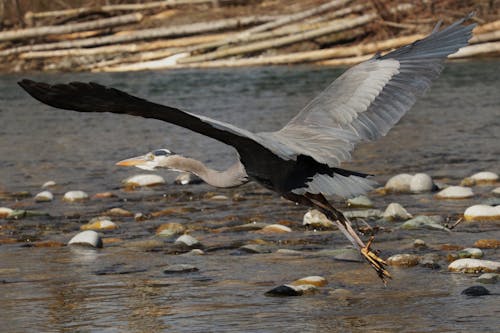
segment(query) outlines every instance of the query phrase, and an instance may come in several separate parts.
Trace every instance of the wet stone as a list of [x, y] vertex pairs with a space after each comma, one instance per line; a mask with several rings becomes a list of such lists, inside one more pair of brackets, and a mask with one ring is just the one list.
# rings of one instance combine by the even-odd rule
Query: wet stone
[[474, 244], [475, 247], [483, 249], [493, 249], [500, 248], [500, 240], [494, 239], [479, 239], [481, 240], [477, 240]]
[[416, 173], [412, 178], [410, 182], [410, 192], [414, 193], [418, 193], [429, 192], [433, 190], [434, 185], [432, 179], [428, 174], [422, 173]]
[[441, 199], [462, 199], [469, 198], [474, 196], [474, 194], [471, 188], [467, 187], [459, 186], [449, 186], [436, 194], [436, 198]]
[[269, 248], [265, 246], [256, 244], [247, 244], [238, 248], [238, 251], [251, 254], [258, 254], [267, 253], [271, 252]]
[[103, 199], [116, 197], [116, 195], [114, 193], [110, 192], [100, 192], [93, 195], [92, 198], [99, 199]]
[[53, 195], [50, 191], [43, 191], [35, 195], [34, 200], [34, 201], [39, 202], [48, 202], [52, 201], [54, 196]]
[[390, 178], [387, 182], [384, 187], [387, 191], [396, 192], [400, 192], [404, 193], [410, 191], [410, 183], [412, 179], [413, 176], [409, 174], [399, 174]]
[[217, 201], [225, 201], [230, 199], [227, 196], [223, 195], [215, 195], [211, 197], [210, 196], [210, 200]]
[[43, 188], [47, 188], [56, 186], [57, 185], [55, 181], [50, 180], [50, 181], [45, 182], [41, 187]]
[[477, 282], [485, 284], [493, 284], [498, 283], [496, 282], [500, 280], [500, 274], [494, 273], [484, 273], [477, 278], [476, 281]]
[[382, 216], [383, 216], [384, 219], [392, 221], [395, 220], [407, 220], [412, 218], [412, 215], [409, 213], [407, 211], [401, 204], [397, 203], [390, 203], [387, 207]]
[[387, 259], [387, 263], [392, 266], [409, 267], [415, 266], [419, 264], [419, 256], [412, 254], [397, 254], [392, 256]]
[[300, 296], [306, 294], [310, 294], [315, 292], [319, 289], [316, 286], [308, 284], [297, 285], [297, 286], [293, 285], [289, 285], [285, 284], [277, 287], [265, 293], [268, 296]]
[[106, 215], [112, 216], [127, 217], [131, 217], [135, 215], [131, 212], [127, 210], [120, 208], [112, 208], [106, 212]]
[[114, 230], [118, 228], [118, 225], [111, 221], [108, 217], [103, 216], [101, 217], [97, 217], [92, 219], [86, 224], [81, 226], [80, 229], [83, 230], [96, 230], [105, 231]]
[[478, 248], [466, 248], [458, 252], [458, 258], [470, 258], [479, 259], [483, 257], [483, 252]]
[[196, 272], [200, 270], [196, 267], [196, 266], [188, 264], [177, 264], [175, 265], [171, 265], [166, 267], [163, 271], [164, 274], [176, 274], [185, 273]]
[[327, 286], [328, 282], [324, 277], [318, 276], [309, 276], [294, 281], [290, 284], [294, 286], [303, 285], [312, 285], [318, 287]]
[[414, 218], [407, 221], [400, 226], [400, 228], [406, 230], [427, 229], [436, 230], [449, 231], [449, 229], [440, 224], [444, 219], [440, 216], [425, 216], [421, 215], [423, 216], [418, 216]]
[[88, 194], [83, 191], [77, 190], [73, 191], [69, 191], [65, 193], [63, 197], [63, 201], [70, 202], [75, 202], [84, 201], [88, 199]]
[[488, 171], [482, 171], [484, 172], [479, 172], [473, 175], [462, 180], [461, 185], [469, 186], [478, 185], [484, 185], [493, 184], [498, 181], [499, 177], [496, 173]]
[[241, 225], [234, 226], [227, 229], [229, 231], [237, 232], [252, 231], [259, 230], [269, 225], [267, 223], [255, 222], [251, 222], [249, 223], [248, 223]]
[[420, 239], [415, 239], [413, 243], [413, 247], [421, 249], [423, 248], [427, 248], [427, 244], [425, 243], [426, 242]]
[[373, 202], [367, 197], [362, 195], [354, 198], [352, 198], [347, 200], [347, 203], [348, 207], [357, 208], [370, 208], [374, 207], [374, 206]]
[[9, 217], [13, 214], [14, 210], [11, 209], [6, 207], [0, 207], [0, 218], [5, 218]]
[[265, 234], [280, 233], [288, 233], [292, 231], [292, 229], [286, 226], [279, 224], [272, 224], [266, 226], [257, 232]]
[[464, 215], [465, 220], [470, 221], [493, 221], [500, 220], [500, 206], [478, 205], [473, 205], [465, 210]]
[[201, 245], [199, 241], [195, 238], [189, 235], [186, 234], [179, 237], [175, 240], [175, 244], [183, 245], [191, 248], [198, 247], [202, 246]]
[[439, 260], [439, 255], [431, 253], [428, 253], [419, 258], [419, 265], [426, 268], [435, 269], [440, 269]]
[[303, 225], [309, 227], [311, 227], [317, 229], [331, 229], [335, 226], [333, 222], [328, 219], [324, 214], [319, 211], [315, 209], [311, 209], [304, 215], [303, 220]]
[[448, 271], [467, 273], [471, 273], [475, 274], [480, 273], [496, 273], [500, 272], [500, 262], [491, 261], [487, 260], [475, 259], [459, 259], [452, 262], [448, 267]]
[[171, 222], [172, 223], [168, 223], [160, 225], [156, 230], [156, 234], [161, 237], [170, 237], [184, 233], [186, 229], [183, 225], [179, 223]]
[[143, 272], [147, 271], [147, 269], [142, 267], [136, 267], [130, 266], [126, 264], [121, 263], [117, 263], [105, 268], [94, 271], [95, 276], [96, 275], [121, 275], [137, 273]]
[[77, 245], [88, 246], [96, 248], [102, 248], [103, 243], [101, 238], [97, 232], [91, 230], [87, 230], [79, 233], [74, 236], [68, 243], [68, 245]]
[[500, 187], [498, 187], [494, 189], [493, 188], [492, 193], [496, 196], [500, 196]]
[[471, 296], [475, 297], [480, 296], [490, 295], [490, 291], [484, 287], [482, 286], [474, 286], [467, 288], [460, 293], [467, 296]]
[[154, 186], [158, 185], [165, 184], [165, 182], [164, 178], [158, 175], [152, 174], [140, 174], [129, 177], [124, 180], [123, 179], [123, 184], [128, 187], [139, 187]]

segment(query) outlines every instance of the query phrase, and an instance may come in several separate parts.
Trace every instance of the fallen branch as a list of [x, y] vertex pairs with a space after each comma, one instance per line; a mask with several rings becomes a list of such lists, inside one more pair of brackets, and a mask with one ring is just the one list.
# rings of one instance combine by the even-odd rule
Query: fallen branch
[[500, 53], [500, 42], [492, 42], [490, 43], [486, 43], [471, 45], [459, 49], [457, 53], [450, 55], [449, 58], [453, 59], [470, 57], [479, 55], [483, 55]]
[[74, 33], [79, 31], [94, 30], [138, 22], [142, 20], [143, 15], [139, 13], [125, 15], [79, 23], [56, 26], [50, 26], [31, 28], [10, 31], [0, 32], [0, 42], [29, 38], [39, 37], [56, 34]]

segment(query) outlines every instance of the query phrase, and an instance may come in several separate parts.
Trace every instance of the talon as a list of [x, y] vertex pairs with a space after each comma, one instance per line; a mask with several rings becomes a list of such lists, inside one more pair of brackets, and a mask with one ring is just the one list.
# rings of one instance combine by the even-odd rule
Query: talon
[[373, 235], [368, 241], [365, 247], [361, 248], [361, 253], [364, 257], [375, 270], [380, 279], [386, 284], [388, 279], [392, 278], [389, 272], [385, 268], [384, 266], [387, 266], [387, 263], [376, 254], [370, 250], [371, 245], [374, 239]]

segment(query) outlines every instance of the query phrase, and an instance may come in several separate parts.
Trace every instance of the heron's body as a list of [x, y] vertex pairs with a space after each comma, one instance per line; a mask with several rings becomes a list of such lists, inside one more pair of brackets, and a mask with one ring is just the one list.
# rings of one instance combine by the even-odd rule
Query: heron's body
[[[230, 124], [158, 104], [132, 96], [122, 91], [97, 84], [76, 82], [52, 85], [25, 80], [18, 83], [33, 97], [54, 107], [82, 112], [107, 112], [152, 118], [175, 124], [218, 140], [235, 148], [240, 159], [226, 171], [214, 171], [198, 161], [164, 152], [159, 154], [156, 166], [189, 171], [198, 175], [208, 183], [220, 187], [238, 186], [251, 179], [291, 200], [320, 210], [336, 223], [340, 229], [374, 267], [381, 278], [389, 276], [383, 267], [385, 263], [372, 252], [352, 229], [348, 220], [325, 199], [324, 195], [354, 196], [370, 190], [374, 184], [365, 174], [341, 169], [340, 164], [350, 158], [350, 153], [358, 142], [374, 140], [387, 133], [411, 107], [439, 75], [448, 56], [467, 44], [474, 25], [461, 25], [469, 16], [440, 31], [438, 24], [430, 36], [382, 56], [378, 55], [371, 59], [349, 69], [313, 100], [279, 131], [254, 133]], [[141, 163], [154, 163], [157, 156], [153, 154], [141, 159]]]

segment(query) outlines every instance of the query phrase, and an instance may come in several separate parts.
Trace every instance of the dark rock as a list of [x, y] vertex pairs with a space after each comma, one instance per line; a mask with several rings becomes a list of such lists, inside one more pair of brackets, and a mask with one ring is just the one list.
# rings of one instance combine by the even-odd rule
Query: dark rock
[[475, 296], [473, 297], [480, 296], [488, 295], [490, 294], [489, 290], [482, 286], [472, 286], [462, 291], [461, 294], [469, 296]]

